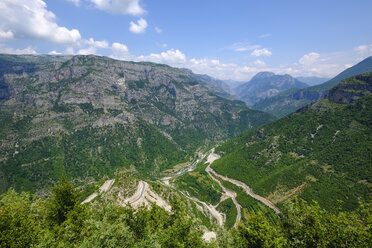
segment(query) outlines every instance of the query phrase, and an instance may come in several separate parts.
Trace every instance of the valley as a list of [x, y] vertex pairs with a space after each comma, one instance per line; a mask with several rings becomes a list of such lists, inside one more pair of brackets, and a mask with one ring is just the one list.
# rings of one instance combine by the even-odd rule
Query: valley
[[323, 0], [301, 1], [237, 1], [61, 0], [0, 0], [0, 248], [364, 248], [372, 245], [372, 1]]
[[[37, 208], [52, 212], [54, 198], [68, 195], [69, 213], [102, 223], [99, 211], [110, 208], [104, 215], [124, 211], [128, 217], [125, 221], [139, 243], [141, 232], [136, 226], [158, 225], [175, 230], [182, 229], [195, 239], [181, 242], [199, 242], [204, 245], [220, 243], [225, 234], [230, 238], [228, 248], [246, 240], [245, 235], [250, 225], [265, 229], [276, 242], [293, 242], [288, 231], [293, 232], [306, 222], [306, 217], [312, 210], [329, 234], [335, 219], [339, 219], [356, 230], [363, 243], [367, 234], [363, 230], [366, 220], [357, 212], [369, 207], [370, 192], [371, 130], [371, 72], [348, 78], [329, 90], [324, 98], [280, 119], [266, 113], [249, 109], [244, 103], [233, 98], [223, 98], [223, 94], [214, 88], [223, 83], [203, 75], [194, 75], [189, 71], [148, 63], [122, 62], [95, 56], [52, 57], [12, 56], [4, 55], [0, 60], [5, 65], [3, 82], [8, 87], [0, 108], [1, 135], [0, 187], [5, 193], [0, 204], [4, 209], [10, 207], [5, 200], [9, 197], [23, 201], [23, 196], [16, 192], [31, 191], [45, 206]], [[59, 218], [48, 215], [42, 220], [64, 230], [62, 224], [74, 217], [59, 214]], [[264, 72], [255, 79], [276, 78], [283, 80], [282, 76]], [[80, 223], [88, 233], [90, 225]], [[166, 233], [158, 232], [153, 231], [159, 238]], [[75, 185], [70, 184], [65, 177], [66, 175]], [[142, 242], [149, 239], [150, 231]], [[47, 191], [53, 184], [52, 192]], [[60, 176], [60, 184], [55, 184]]]

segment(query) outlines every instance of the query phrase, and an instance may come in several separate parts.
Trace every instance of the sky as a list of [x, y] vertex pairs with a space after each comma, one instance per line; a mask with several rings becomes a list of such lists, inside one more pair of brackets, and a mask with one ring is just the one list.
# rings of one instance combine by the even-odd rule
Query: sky
[[74, 0], [0, 0], [0, 53], [25, 54], [93, 54], [107, 56], [120, 60], [145, 61], [167, 64], [172, 66], [191, 69], [196, 73], [205, 74], [224, 80], [247, 81], [259, 71], [271, 71], [278, 74], [289, 74], [293, 76], [307, 76], [332, 77], [367, 57], [372, 55], [372, 0], [255, 0]]

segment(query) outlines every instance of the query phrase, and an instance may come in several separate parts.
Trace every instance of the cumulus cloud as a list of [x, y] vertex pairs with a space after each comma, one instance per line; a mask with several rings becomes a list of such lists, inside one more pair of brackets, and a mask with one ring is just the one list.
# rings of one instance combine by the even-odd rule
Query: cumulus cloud
[[0, 35], [2, 39], [18, 38], [25, 39], [23, 38], [39, 39], [58, 44], [65, 44], [78, 42], [82, 37], [77, 29], [70, 29], [60, 26], [56, 22], [56, 16], [52, 12], [47, 10], [47, 6], [45, 2], [41, 0], [2, 0], [0, 3]]
[[61, 55], [63, 54], [54, 50], [51, 51], [47, 54], [52, 55]]
[[225, 80], [229, 79], [239, 81], [247, 81], [254, 75], [264, 69], [260, 68], [256, 66], [242, 66], [232, 63], [222, 63], [216, 59], [198, 59], [192, 58], [186, 67], [190, 68], [193, 72], [203, 74], [207, 74], [220, 79]]
[[97, 47], [92, 46], [88, 46], [90, 47], [79, 49], [77, 53], [77, 54], [82, 55], [87, 55], [96, 54], [97, 49], [95, 48]]
[[354, 48], [354, 52], [355, 51], [361, 56], [366, 56], [364, 57], [371, 56], [372, 54], [372, 44], [368, 45], [361, 45]]
[[14, 36], [13, 32], [9, 30], [8, 31], [4, 31], [0, 30], [0, 40], [3, 40], [12, 39]]
[[0, 44], [0, 53], [13, 54], [37, 54], [37, 53], [34, 49], [29, 46], [23, 49], [16, 49], [8, 47], [2, 44]]
[[138, 20], [137, 23], [131, 22], [130, 21], [130, 25], [129, 29], [132, 33], [141, 34], [139, 33], [144, 33], [148, 25], [146, 20], [142, 18]]
[[314, 63], [320, 58], [320, 54], [315, 52], [310, 52], [312, 53], [306, 54], [299, 60], [299, 63], [302, 65], [309, 65]]
[[262, 57], [269, 57], [273, 54], [272, 53], [269, 49], [265, 48], [261, 49], [255, 49], [251, 54], [251, 56]]
[[109, 47], [108, 42], [104, 40], [102, 41], [96, 41], [92, 38], [88, 39], [90, 40], [85, 40], [84, 43], [90, 46], [97, 48], [107, 48]]
[[111, 57], [116, 59], [127, 60], [131, 59], [131, 55], [130, 55], [128, 47], [124, 44], [116, 42], [114, 42], [111, 47], [112, 51]]
[[93, 3], [96, 8], [102, 10], [112, 13], [119, 14], [124, 14], [135, 15], [137, 16], [145, 13], [145, 10], [141, 7], [140, 2], [140, 0], [88, 0], [92, 3]]
[[152, 53], [147, 56], [139, 56], [135, 59], [141, 61], [148, 61], [152, 62], [159, 63], [167, 64], [175, 66], [184, 65], [186, 61], [186, 55], [182, 53], [182, 52], [178, 50], [171, 49], [164, 52], [158, 54], [154, 53]]
[[80, 48], [77, 53], [77, 54], [82, 55], [97, 54], [97, 49], [105, 49], [109, 48], [109, 46], [108, 42], [104, 40], [102, 41], [96, 41], [92, 38], [91, 38], [87, 40], [82, 40], [78, 45]]

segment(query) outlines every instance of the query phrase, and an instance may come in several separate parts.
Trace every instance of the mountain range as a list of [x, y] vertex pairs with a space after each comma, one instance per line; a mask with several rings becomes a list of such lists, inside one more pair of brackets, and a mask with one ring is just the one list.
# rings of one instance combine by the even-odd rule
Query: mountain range
[[263, 112], [248, 109], [243, 102], [220, 97], [204, 87], [205, 77], [180, 69], [158, 64], [126, 62], [98, 56], [68, 56], [0, 55], [0, 156], [0, 191], [3, 192], [10, 187], [20, 190], [37, 190], [54, 183], [63, 174], [80, 182], [113, 174], [117, 168], [134, 168], [141, 174], [150, 177], [158, 176], [161, 172], [178, 164], [189, 161], [197, 148], [236, 136], [244, 131], [274, 120], [273, 116]]
[[352, 210], [358, 207], [360, 202], [370, 200], [370, 186], [372, 171], [372, 73], [367, 73], [348, 78], [329, 91], [325, 98], [307, 106], [285, 117], [254, 130], [250, 131], [219, 146], [215, 150], [223, 157], [212, 164], [212, 168], [221, 174], [246, 183], [252, 187], [256, 193], [265, 197], [278, 206], [282, 206], [283, 202], [296, 195], [308, 201], [316, 200], [323, 208], [331, 210], [337, 209]]
[[277, 75], [271, 72], [260, 72], [253, 77], [250, 81], [235, 88], [234, 91], [237, 97], [241, 100], [245, 101], [249, 107], [260, 101], [276, 95], [283, 91], [294, 88], [304, 88], [309, 86], [287, 74], [285, 75]]
[[301, 89], [291, 89], [284, 91], [280, 93], [275, 96], [264, 99], [256, 103], [252, 108], [255, 109], [264, 111], [275, 115], [276, 116], [281, 117], [293, 112], [310, 103], [315, 102], [323, 98], [331, 88], [335, 86], [343, 80], [343, 79], [363, 73], [372, 72], [372, 57], [369, 57], [355, 65], [345, 70], [333, 78], [322, 84], [314, 86]]

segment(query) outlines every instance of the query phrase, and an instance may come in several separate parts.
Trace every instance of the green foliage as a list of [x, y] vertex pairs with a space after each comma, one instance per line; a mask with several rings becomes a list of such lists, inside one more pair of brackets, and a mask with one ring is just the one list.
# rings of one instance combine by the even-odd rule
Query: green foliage
[[[368, 247], [371, 241], [372, 208], [370, 204], [364, 204], [355, 212], [340, 212], [336, 214], [322, 209], [316, 204], [308, 205], [302, 201], [295, 200], [285, 205], [280, 225], [271, 223], [261, 212], [251, 212], [247, 221], [239, 224], [237, 229], [228, 230], [221, 227], [217, 232], [217, 239], [209, 243], [205, 243], [202, 239], [203, 228], [198, 219], [190, 218], [185, 204], [178, 198], [171, 197], [172, 212], [168, 212], [153, 204], [150, 209], [142, 207], [135, 210], [129, 206], [124, 207], [116, 205], [108, 201], [93, 205], [82, 205], [77, 202], [75, 189], [62, 177], [60, 184], [53, 189], [50, 197], [46, 200], [39, 199], [28, 193], [19, 194], [11, 190], [1, 196], [0, 205], [0, 247], [139, 247], [215, 247], [353, 247]], [[225, 206], [232, 205], [226, 201]]]
[[324, 99], [298, 113], [295, 113], [255, 130], [250, 131], [241, 136], [223, 144], [215, 150], [224, 156], [213, 163], [212, 167], [219, 173], [244, 182], [255, 190], [259, 195], [268, 196], [273, 193], [282, 202], [289, 197], [291, 191], [308, 201], [316, 199], [323, 208], [332, 209], [341, 200], [341, 209], [346, 210], [357, 209], [359, 200], [365, 201], [369, 199], [369, 193], [368, 182], [372, 182], [372, 107], [372, 96], [362, 98], [352, 104], [337, 104]]
[[237, 230], [237, 236], [239, 237], [236, 246], [237, 247], [267, 248], [272, 247], [287, 247], [287, 243], [285, 238], [280, 229], [270, 224], [268, 220], [259, 212], [258, 214], [252, 212], [249, 218], [245, 224], [239, 223]]
[[372, 72], [372, 57], [365, 58], [366, 59], [342, 72], [335, 77], [328, 81], [322, 84], [302, 89], [292, 89], [282, 92], [275, 96], [270, 98], [265, 99], [259, 102], [253, 106], [253, 109], [264, 111], [272, 114], [278, 117], [282, 117], [289, 114], [294, 112], [299, 109], [324, 97], [329, 90], [345, 79], [360, 74], [365, 73]]
[[208, 202], [213, 205], [217, 204], [220, 200], [222, 188], [213, 180], [209, 177], [205, 171], [205, 169], [208, 165], [199, 163], [196, 167], [194, 171], [186, 173], [176, 178], [175, 183], [178, 188], [188, 192], [192, 196], [197, 198], [202, 201]]
[[221, 212], [224, 213], [225, 213], [226, 219], [225, 226], [229, 229], [233, 227], [235, 223], [237, 214], [237, 211], [235, 206], [231, 198], [228, 199], [223, 201], [219, 203], [218, 207], [216, 209]]
[[[370, 218], [368, 224], [368, 219], [361, 219], [359, 215], [355, 213], [349, 213], [341, 212], [337, 214], [331, 213], [321, 209], [317, 203], [309, 206], [303, 201], [295, 200], [290, 202], [286, 208], [286, 212], [283, 223], [285, 232], [292, 247], [368, 247], [371, 241], [371, 231], [365, 228], [370, 224]], [[369, 208], [371, 207], [369, 203]]]
[[42, 138], [25, 145], [21, 144], [18, 155], [10, 158], [7, 162], [0, 162], [2, 169], [8, 177], [9, 184], [15, 186], [17, 191], [28, 190], [33, 191], [39, 188], [51, 185], [51, 179], [57, 181], [63, 173], [69, 178], [86, 177], [90, 176], [99, 179], [106, 175], [112, 177], [117, 169], [126, 168], [133, 166], [144, 176], [153, 178], [161, 171], [170, 168], [174, 165], [186, 160], [187, 153], [179, 148], [156, 129], [144, 122], [138, 122], [131, 125], [116, 124], [115, 126], [98, 128], [88, 127], [74, 131], [70, 127], [71, 133]]
[[0, 205], [0, 247], [30, 247], [37, 243], [37, 234], [39, 230], [38, 221], [33, 214], [32, 203], [34, 199], [32, 195], [25, 193], [19, 194], [14, 191], [15, 190], [11, 190], [1, 196]]
[[54, 223], [59, 225], [63, 223], [67, 218], [67, 216], [71, 210], [73, 210], [76, 205], [79, 204], [78, 199], [79, 199], [78, 195], [74, 191], [74, 187], [67, 180], [64, 175], [63, 177], [62, 175], [59, 185], [55, 186], [52, 190], [52, 194], [51, 194], [48, 206], [48, 218], [50, 223]]

